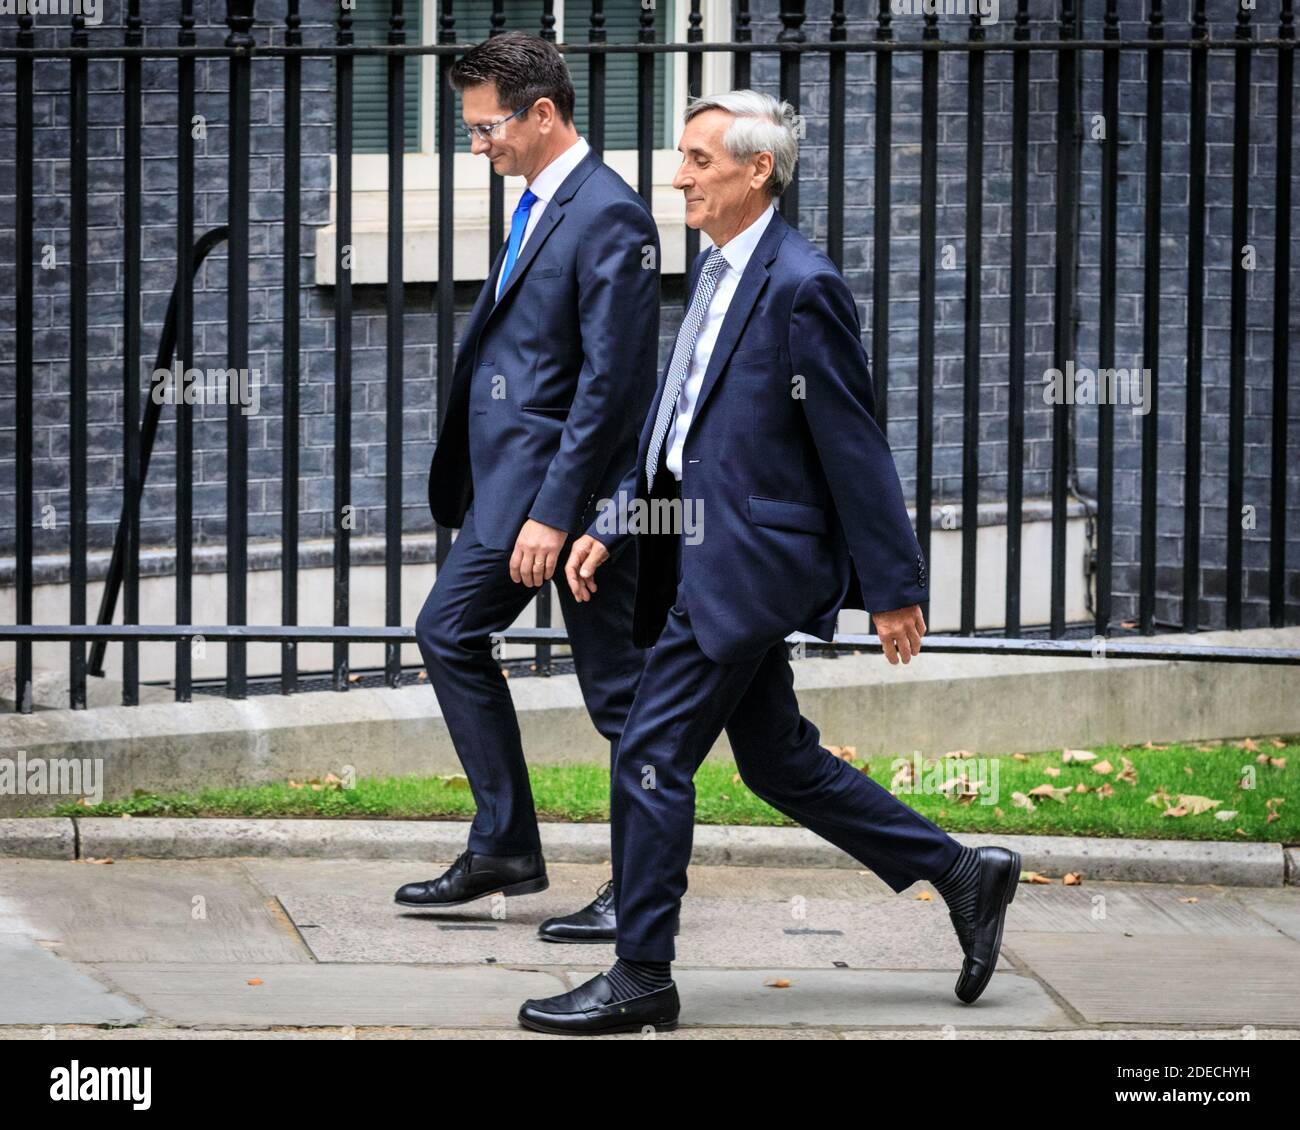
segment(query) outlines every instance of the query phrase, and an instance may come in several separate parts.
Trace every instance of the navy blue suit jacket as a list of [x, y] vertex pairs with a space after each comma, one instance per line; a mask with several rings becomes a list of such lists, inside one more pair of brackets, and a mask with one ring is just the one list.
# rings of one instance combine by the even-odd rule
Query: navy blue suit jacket
[[595, 500], [611, 494], [634, 454], [637, 424], [645, 413], [655, 380], [659, 311], [659, 240], [652, 213], [640, 197], [591, 150], [562, 182], [522, 249], [497, 301], [496, 281], [507, 251], [504, 244], [468, 318], [428, 476], [428, 502], [436, 522], [457, 529], [474, 500], [476, 536], [490, 549], [511, 549], [526, 517], [572, 533], [583, 531], [595, 510]]
[[[684, 444], [681, 490], [683, 500], [698, 500], [699, 537], [682, 543], [682, 598], [702, 651], [717, 662], [732, 662], [759, 653], [797, 630], [829, 641], [842, 606], [884, 612], [927, 600], [926, 564], [909, 518], [889, 445], [874, 419], [874, 399], [855, 301], [833, 261], [775, 213], [742, 274], [711, 354]], [[653, 645], [678, 590], [670, 540], [612, 525], [619, 503], [587, 529], [613, 552], [630, 539], [637, 547], [638, 583], [634, 638], [638, 646]], [[637, 460], [620, 485], [623, 501], [648, 498], [645, 467], [655, 412], [667, 374], [666, 365], [641, 432]], [[691, 268], [686, 307], [706, 254], [703, 250]]]

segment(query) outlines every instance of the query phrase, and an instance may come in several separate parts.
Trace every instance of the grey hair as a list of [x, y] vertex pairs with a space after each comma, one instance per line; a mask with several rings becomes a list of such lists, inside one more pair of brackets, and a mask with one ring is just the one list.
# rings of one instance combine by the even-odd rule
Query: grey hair
[[798, 157], [798, 133], [796, 129], [796, 112], [790, 103], [753, 90], [735, 90], [690, 101], [684, 112], [684, 122], [707, 110], [720, 109], [733, 115], [735, 119], [725, 131], [723, 141], [730, 156], [740, 162], [748, 161], [761, 152], [770, 152], [773, 157], [773, 169], [764, 187], [771, 198], [779, 197], [791, 182]]

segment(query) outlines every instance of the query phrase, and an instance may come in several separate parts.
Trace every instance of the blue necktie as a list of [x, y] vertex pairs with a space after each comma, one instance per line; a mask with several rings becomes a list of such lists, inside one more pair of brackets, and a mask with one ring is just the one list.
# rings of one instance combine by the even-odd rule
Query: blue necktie
[[506, 281], [517, 259], [529, 218], [532, 205], [539, 199], [531, 190], [526, 188], [513, 214], [506, 258], [499, 276], [495, 297], [499, 298]]

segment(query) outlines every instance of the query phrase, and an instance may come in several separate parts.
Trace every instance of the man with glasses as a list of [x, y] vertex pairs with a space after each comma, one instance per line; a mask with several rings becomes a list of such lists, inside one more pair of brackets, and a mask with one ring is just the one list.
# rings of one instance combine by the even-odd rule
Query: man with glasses
[[[556, 46], [537, 36], [511, 32], [493, 37], [468, 52], [450, 71], [473, 148], [502, 176], [522, 176], [528, 184], [512, 217], [510, 232], [468, 317], [429, 474], [429, 505], [437, 523], [461, 530], [415, 623], [421, 654], [478, 807], [466, 849], [440, 878], [403, 885], [394, 898], [399, 905], [424, 909], [458, 905], [498, 892], [508, 896], [540, 892], [548, 883], [517, 718], [492, 642], [552, 580], [563, 550], [585, 530], [636, 454], [636, 430], [656, 383], [659, 304], [657, 228], [648, 206], [578, 135], [573, 123], [574, 89]], [[556, 584], [584, 700], [597, 730], [611, 742], [611, 766], [645, 657], [630, 639], [636, 558], [627, 551], [602, 570], [600, 603], [578, 603], [565, 584]], [[541, 925], [547, 941], [614, 941], [612, 885], [606, 883], [588, 908]]]

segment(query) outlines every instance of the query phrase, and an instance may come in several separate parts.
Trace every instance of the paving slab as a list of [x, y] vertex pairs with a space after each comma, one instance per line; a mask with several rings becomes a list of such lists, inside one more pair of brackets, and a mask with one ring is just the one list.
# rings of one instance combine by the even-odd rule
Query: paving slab
[[1278, 928], [1252, 908], [1249, 898], [1255, 894], [1275, 896], [1277, 907], [1293, 907], [1295, 916], [1300, 917], [1300, 898], [1265, 889], [1229, 890], [1214, 887], [1102, 882], [1085, 882], [1078, 886], [1020, 884], [1007, 918], [1006, 932], [1093, 934], [1236, 936], [1247, 935], [1276, 936]]
[[65, 1023], [131, 1023], [145, 1018], [148, 1013], [121, 994], [112, 991], [87, 972], [50, 952], [35, 939], [19, 933], [0, 933], [0, 1024], [10, 1025], [19, 1024], [41, 1025]]
[[[1068, 1027], [1073, 1022], [1036, 980], [1020, 974], [996, 972], [981, 998], [972, 1005], [963, 1004], [954, 994], [955, 977], [950, 972], [798, 969], [774, 966], [754, 971], [689, 969], [674, 973], [682, 1000], [682, 1022], [711, 1026], [749, 1024], [761, 1027], [871, 1027], [933, 1025], [969, 1026]], [[788, 980], [789, 988], [770, 987], [772, 980]]]
[[1170, 935], [1133, 936], [1104, 934], [1018, 933], [1003, 943], [1089, 1023], [1138, 1023], [1211, 1024], [1249, 1028], [1267, 1025], [1300, 1025], [1300, 944], [1284, 936], [1205, 937]]
[[[248, 859], [193, 861], [119, 861], [110, 865], [47, 860], [0, 860], [0, 1034], [82, 1025], [141, 1025], [141, 1030], [310, 1034], [347, 1039], [443, 1032], [526, 1038], [514, 1019], [523, 999], [563, 992], [611, 964], [612, 946], [553, 946], [534, 937], [540, 920], [584, 905], [608, 876], [608, 864], [554, 864], [548, 891], [524, 898], [472, 903], [437, 914], [404, 911], [391, 902], [399, 884], [439, 873], [446, 861]], [[675, 972], [683, 995], [685, 1031], [731, 1038], [819, 1037], [949, 1039], [1016, 1031], [1038, 1038], [1177, 1030], [1235, 1040], [1300, 1029], [1300, 890], [1090, 882], [1078, 887], [1022, 884], [1009, 910], [999, 970], [979, 1003], [963, 1006], [952, 993], [961, 958], [942, 899], [923, 900], [924, 883], [897, 896], [868, 870], [700, 866], [691, 869]]]
[[[110, 963], [98, 967], [104, 976], [141, 1001], [151, 1014], [180, 1025], [404, 1025], [515, 1028], [519, 1005], [526, 999], [568, 991], [605, 966], [526, 970], [503, 967], [356, 965], [341, 964], [233, 967], [226, 965], [127, 965]], [[1069, 1026], [1069, 1018], [1034, 979], [1017, 974], [997, 974], [977, 1006], [965, 1006], [953, 995], [954, 976], [948, 972], [812, 970], [772, 966], [747, 970], [682, 970], [675, 976], [683, 1001], [682, 1024], [713, 1027], [817, 1027], [898, 1025]], [[764, 982], [788, 979], [790, 988], [772, 988]]]
[[1232, 891], [1232, 898], [1251, 912], [1267, 922], [1276, 930], [1295, 940], [1300, 941], [1300, 899], [1291, 891], [1253, 889]]
[[[799, 966], [959, 970], [964, 957], [941, 898], [926, 902], [915, 896], [931, 889], [926, 883], [897, 896], [872, 873], [786, 869], [693, 867], [682, 910], [682, 932], [677, 941], [677, 967], [762, 966], [777, 960]], [[551, 887], [538, 895], [518, 898], [495, 897], [440, 911], [407, 910], [392, 903], [393, 893], [402, 883], [438, 874], [439, 863], [426, 872], [402, 863], [319, 861], [306, 868], [296, 861], [248, 860], [244, 864], [263, 889], [276, 895], [318, 961], [363, 961], [473, 963], [488, 957], [505, 964], [556, 964], [584, 952], [612, 957], [613, 945], [572, 946], [545, 942], [537, 937], [537, 927], [548, 917], [570, 913], [587, 904], [608, 874], [607, 867], [560, 864], [548, 866]]]
[[68, 960], [87, 962], [310, 962], [312, 955], [273, 896], [263, 893], [237, 863], [222, 861], [177, 861], [163, 865], [121, 860], [110, 865], [36, 860], [0, 860], [0, 887], [12, 902], [21, 905], [29, 926]]
[[487, 966], [464, 967], [392, 965], [304, 964], [276, 965], [250, 962], [240, 966], [189, 963], [161, 965], [107, 963], [97, 967], [107, 979], [141, 1001], [151, 1014], [177, 1024], [246, 1026], [389, 1025], [508, 1027], [517, 1024], [517, 1012], [524, 999], [564, 993], [570, 987], [552, 973]]

